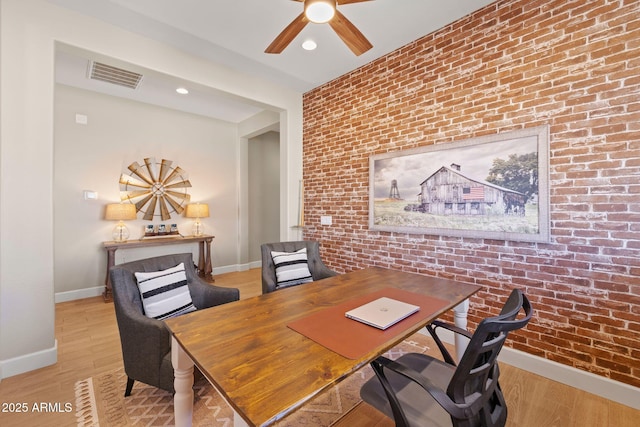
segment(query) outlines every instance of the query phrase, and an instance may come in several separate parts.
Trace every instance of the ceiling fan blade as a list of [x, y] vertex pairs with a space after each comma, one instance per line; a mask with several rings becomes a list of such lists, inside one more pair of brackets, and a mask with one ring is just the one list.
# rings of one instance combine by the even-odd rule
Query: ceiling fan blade
[[366, 38], [342, 13], [337, 10], [336, 9], [334, 18], [329, 23], [329, 24], [347, 46], [351, 49], [354, 54], [358, 56], [364, 53], [373, 47], [371, 43]]
[[[340, 5], [354, 3], [365, 2], [370, 1], [374, 1], [372, 0], [337, 0], [337, 4]], [[306, 0], [293, 0], [291, 1], [303, 2]]]
[[276, 54], [281, 53], [302, 30], [309, 22], [308, 18], [302, 13], [287, 26], [266, 49], [264, 53], [269, 53]]
[[337, 0], [337, 4], [339, 5], [343, 5], [347, 4], [364, 2], [371, 1], [373, 0]]

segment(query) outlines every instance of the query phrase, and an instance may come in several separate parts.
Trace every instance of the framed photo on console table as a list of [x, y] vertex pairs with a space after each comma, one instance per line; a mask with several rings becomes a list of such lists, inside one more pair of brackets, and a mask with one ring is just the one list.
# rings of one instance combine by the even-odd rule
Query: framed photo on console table
[[549, 199], [549, 128], [545, 125], [516, 131], [484, 136], [460, 141], [374, 155], [370, 157], [369, 198], [369, 228], [373, 230], [519, 241], [548, 242], [550, 238]]

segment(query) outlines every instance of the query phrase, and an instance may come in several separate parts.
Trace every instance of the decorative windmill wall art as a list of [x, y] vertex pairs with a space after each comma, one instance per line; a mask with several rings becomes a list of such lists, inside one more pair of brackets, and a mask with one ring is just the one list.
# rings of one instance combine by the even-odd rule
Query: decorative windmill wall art
[[144, 167], [135, 161], [128, 166], [128, 171], [120, 175], [120, 197], [122, 202], [128, 202], [135, 204], [137, 212], [144, 212], [143, 219], [153, 221], [154, 216], [160, 216], [163, 221], [171, 218], [171, 213], [181, 214], [190, 200], [190, 196], [186, 190], [192, 186], [185, 171], [178, 166], [172, 166], [173, 161], [165, 159], [158, 163], [154, 157], [144, 158]]

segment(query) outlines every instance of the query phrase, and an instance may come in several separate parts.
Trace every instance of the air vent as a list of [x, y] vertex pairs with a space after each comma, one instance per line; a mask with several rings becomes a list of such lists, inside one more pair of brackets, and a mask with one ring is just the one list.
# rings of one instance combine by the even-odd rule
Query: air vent
[[136, 89], [142, 79], [143, 75], [134, 72], [97, 62], [92, 61], [90, 65], [90, 78], [96, 80], [102, 81], [113, 84], [133, 89]]

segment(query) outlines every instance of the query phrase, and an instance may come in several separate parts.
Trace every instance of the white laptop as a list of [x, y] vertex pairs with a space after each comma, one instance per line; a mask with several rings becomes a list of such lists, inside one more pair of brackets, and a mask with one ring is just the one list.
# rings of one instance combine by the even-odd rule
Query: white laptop
[[347, 317], [377, 328], [384, 330], [418, 311], [421, 307], [385, 297], [383, 297], [346, 312], [345, 315]]

